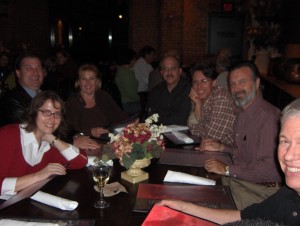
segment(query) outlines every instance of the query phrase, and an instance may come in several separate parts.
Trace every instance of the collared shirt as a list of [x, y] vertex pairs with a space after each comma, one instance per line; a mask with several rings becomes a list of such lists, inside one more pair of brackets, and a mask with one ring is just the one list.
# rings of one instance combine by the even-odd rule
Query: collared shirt
[[147, 63], [144, 59], [145, 58], [141, 57], [135, 63], [133, 67], [135, 74], [135, 76], [138, 82], [138, 92], [147, 92], [148, 90], [149, 73], [153, 70], [153, 69], [152, 65]]
[[176, 124], [177, 125], [187, 125], [187, 121], [191, 108], [191, 102], [189, 96], [191, 85], [185, 79], [181, 77], [177, 85], [173, 88], [170, 93], [168, 89], [165, 81], [158, 85], [149, 93], [147, 107], [146, 107], [149, 116], [154, 113], [158, 113], [159, 117], [159, 123], [166, 125]]
[[[33, 167], [41, 162], [42, 159], [45, 153], [49, 151], [51, 148], [48, 142], [42, 141], [40, 147], [39, 146], [37, 141], [33, 132], [27, 132], [22, 128], [26, 125], [22, 124], [20, 126], [19, 124], [20, 135], [20, 139], [23, 157], [26, 163]], [[17, 177], [9, 176], [5, 178], [4, 179], [2, 183], [1, 194], [12, 195], [14, 194], [14, 192], [17, 180]], [[69, 161], [75, 158], [79, 155], [79, 149], [72, 145], [71, 144], [68, 148], [60, 152], [64, 157], [67, 161]], [[22, 165], [21, 161], [19, 165]]]
[[247, 180], [251, 182], [277, 182], [281, 181], [276, 155], [277, 151], [277, 143], [279, 128], [279, 121], [280, 111], [275, 107], [266, 101], [259, 94], [250, 106], [245, 109], [238, 109], [235, 124], [235, 143], [234, 147], [226, 146], [225, 147], [224, 151], [231, 152], [234, 164], [230, 166], [230, 176], [231, 176]]
[[295, 191], [285, 186], [281, 187], [276, 193], [260, 203], [254, 204], [248, 207], [241, 211], [241, 219], [255, 219], [259, 218], [269, 220], [280, 223], [285, 225], [294, 226], [300, 226], [300, 199], [299, 194]]
[[194, 113], [194, 109], [192, 109], [188, 122], [188, 126], [190, 131], [193, 135], [199, 136], [204, 139], [207, 138], [223, 143], [223, 144], [232, 145], [234, 141], [234, 131], [233, 131], [235, 115], [234, 114], [234, 104], [229, 94], [223, 87], [215, 86], [212, 91], [211, 95], [201, 104], [201, 119], [197, 120]]
[[36, 96], [39, 91], [36, 91], [23, 86], [22, 85], [23, 88], [28, 94], [29, 95], [33, 98]]

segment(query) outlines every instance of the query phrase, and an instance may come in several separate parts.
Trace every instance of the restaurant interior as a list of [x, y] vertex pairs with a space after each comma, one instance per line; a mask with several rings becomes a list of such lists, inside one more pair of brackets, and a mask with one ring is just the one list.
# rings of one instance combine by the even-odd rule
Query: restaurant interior
[[[273, 87], [272, 91], [267, 91], [266, 96], [281, 109], [290, 100], [289, 96], [296, 97], [300, 96], [296, 85], [300, 80], [298, 74], [294, 72], [298, 67], [300, 30], [298, 25], [300, 21], [298, 14], [300, 3], [295, 0], [285, 1], [275, 0], [271, 1], [239, 0], [199, 0], [195, 1], [181, 0], [176, 2], [151, 0], [147, 1], [129, 0], [82, 1], [78, 0], [51, 1], [43, 0], [38, 2], [29, 0], [23, 1], [13, 0], [15, 1], [0, 0], [0, 41], [2, 49], [9, 49], [13, 56], [23, 49], [32, 49], [44, 57], [52, 56], [57, 49], [62, 47], [68, 50], [78, 63], [87, 62], [106, 62], [114, 61], [115, 55], [119, 49], [128, 47], [138, 51], [145, 45], [153, 46], [156, 50], [158, 55], [170, 49], [178, 49], [182, 56], [183, 67], [188, 68], [202, 57], [216, 54], [219, 49], [226, 47], [231, 48], [236, 57], [248, 60], [254, 60], [267, 63], [261, 66], [261, 73], [271, 75], [277, 79], [271, 78], [271, 83], [268, 87]], [[278, 85], [282, 91], [287, 89], [288, 93], [273, 97], [268, 92], [278, 94], [277, 89]], [[261, 50], [268, 48], [267, 60], [261, 59]], [[280, 82], [287, 80], [288, 84]]]
[[[116, 53], [127, 47], [138, 51], [145, 45], [152, 45], [158, 55], [171, 49], [177, 49], [180, 53], [183, 67], [186, 71], [200, 59], [215, 56], [221, 48], [231, 48], [234, 58], [253, 61], [257, 66], [260, 73], [262, 94], [265, 99], [281, 110], [293, 100], [300, 97], [300, 0], [179, 0], [173, 1], [163, 0], [5, 0], [0, 0], [0, 52], [7, 52], [13, 60], [23, 50], [31, 50], [46, 58], [54, 55], [58, 49], [66, 49], [78, 64], [89, 62], [99, 65], [115, 63]], [[210, 207], [236, 209], [229, 190], [221, 185], [220, 176], [207, 172], [203, 167], [203, 161], [209, 158], [204, 155], [191, 157], [187, 160], [183, 152], [177, 153], [176, 148], [188, 152], [199, 143], [199, 140], [188, 145], [170, 137], [165, 140], [170, 152], [163, 160], [153, 159], [144, 169], [147, 175], [140, 179], [128, 179], [122, 174], [126, 169], [115, 159], [108, 183], [118, 182], [123, 187], [111, 188], [111, 196], [104, 197], [110, 204], [109, 208], [97, 209], [93, 205], [99, 194], [95, 191], [91, 167], [80, 170], [72, 170], [62, 177], [58, 176], [52, 179], [45, 185], [41, 185], [41, 189], [45, 192], [79, 202], [79, 206], [73, 211], [62, 211], [56, 208], [36, 202], [28, 198], [28, 193], [22, 200], [0, 210], [0, 220], [5, 218], [30, 221], [51, 222], [60, 225], [86, 225], [133, 226], [142, 225], [155, 202], [177, 192], [179, 197], [183, 194], [186, 186], [178, 183], [176, 192], [168, 187], [162, 188], [158, 185], [170, 185], [163, 180], [169, 171], [180, 172], [215, 181], [216, 185], [212, 187], [206, 185], [194, 186], [185, 196], [186, 200], [196, 202]], [[201, 194], [199, 200], [190, 197], [195, 193]], [[227, 161], [231, 161], [227, 156], [221, 155]], [[182, 163], [183, 159], [189, 163]]]

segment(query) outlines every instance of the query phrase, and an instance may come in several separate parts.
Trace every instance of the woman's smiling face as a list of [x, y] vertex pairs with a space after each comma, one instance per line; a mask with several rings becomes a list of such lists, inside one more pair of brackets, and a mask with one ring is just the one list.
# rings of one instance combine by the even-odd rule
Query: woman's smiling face
[[216, 81], [206, 77], [203, 73], [202, 71], [196, 71], [193, 73], [192, 86], [193, 88], [197, 94], [199, 99], [201, 100], [205, 100], [211, 95], [213, 87], [216, 85]]
[[39, 109], [37, 114], [36, 123], [37, 127], [36, 128], [35, 134], [37, 138], [41, 138], [43, 135], [48, 134], [52, 134], [59, 126], [61, 122], [61, 106], [59, 102], [53, 102], [53, 101], [49, 99], [45, 101], [45, 102]]
[[93, 71], [88, 70], [86, 71], [82, 71], [80, 74], [79, 80], [80, 92], [89, 95], [94, 94], [97, 88], [97, 86], [99, 83], [99, 81], [95, 72]]

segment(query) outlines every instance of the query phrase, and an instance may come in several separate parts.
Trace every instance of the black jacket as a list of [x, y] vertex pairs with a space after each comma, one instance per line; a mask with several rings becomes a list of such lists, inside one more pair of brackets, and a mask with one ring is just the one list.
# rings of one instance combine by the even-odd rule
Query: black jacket
[[30, 105], [32, 98], [23, 88], [23, 87], [18, 84], [17, 84], [15, 88], [8, 92], [1, 98], [0, 103], [0, 126], [13, 123], [19, 123], [23, 121], [27, 108]]

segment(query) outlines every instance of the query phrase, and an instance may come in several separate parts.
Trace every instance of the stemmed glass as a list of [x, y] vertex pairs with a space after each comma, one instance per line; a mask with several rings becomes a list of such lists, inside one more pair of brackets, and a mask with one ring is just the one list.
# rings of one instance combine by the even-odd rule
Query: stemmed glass
[[105, 163], [99, 161], [92, 166], [93, 178], [94, 181], [98, 187], [100, 194], [100, 195], [99, 199], [95, 201], [94, 206], [96, 208], [105, 208], [109, 206], [109, 203], [106, 201], [104, 199], [103, 189], [107, 182], [108, 182], [110, 174], [110, 166]]

